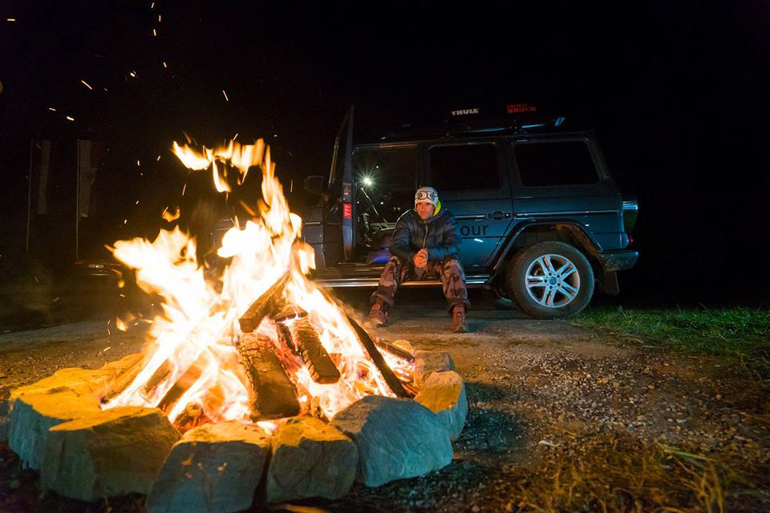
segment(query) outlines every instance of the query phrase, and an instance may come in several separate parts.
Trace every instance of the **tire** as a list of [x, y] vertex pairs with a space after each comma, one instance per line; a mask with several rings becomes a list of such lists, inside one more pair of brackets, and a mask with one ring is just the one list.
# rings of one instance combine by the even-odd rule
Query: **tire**
[[487, 292], [491, 304], [496, 308], [502, 310], [511, 310], [517, 308], [515, 301], [511, 297], [507, 284], [505, 280], [497, 280]]
[[[510, 263], [506, 277], [508, 285], [519, 308], [530, 317], [538, 319], [561, 319], [573, 316], [583, 310], [591, 301], [595, 283], [593, 269], [584, 254], [576, 248], [566, 243], [553, 241], [537, 243], [523, 249]], [[557, 274], [560, 270], [562, 275]]]

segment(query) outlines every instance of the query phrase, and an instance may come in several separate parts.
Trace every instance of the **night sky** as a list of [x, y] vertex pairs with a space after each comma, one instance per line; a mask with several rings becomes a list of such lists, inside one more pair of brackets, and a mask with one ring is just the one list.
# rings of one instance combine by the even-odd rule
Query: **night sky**
[[355, 103], [360, 126], [384, 126], [440, 122], [448, 109], [527, 102], [567, 118], [568, 127], [597, 129], [621, 190], [638, 197], [641, 211], [634, 239], [642, 257], [637, 269], [621, 275], [622, 300], [761, 304], [770, 294], [769, 275], [763, 246], [769, 234], [766, 205], [770, 187], [770, 154], [767, 149], [770, 81], [770, 1], [614, 2], [603, 6], [585, 2], [470, 2], [453, 7], [444, 2], [374, 3], [205, 2], [57, 1], [5, 1], [0, 8], [0, 163], [3, 195], [0, 270], [13, 274], [24, 246], [30, 139], [93, 139], [110, 148], [109, 171], [97, 177], [99, 214], [130, 222], [115, 228], [114, 238], [142, 233], [161, 206], [174, 200], [189, 177], [168, 151], [173, 140], [183, 141], [183, 131], [208, 146], [237, 135], [242, 143], [261, 136], [271, 144], [284, 182], [327, 172], [335, 133], [349, 104]]

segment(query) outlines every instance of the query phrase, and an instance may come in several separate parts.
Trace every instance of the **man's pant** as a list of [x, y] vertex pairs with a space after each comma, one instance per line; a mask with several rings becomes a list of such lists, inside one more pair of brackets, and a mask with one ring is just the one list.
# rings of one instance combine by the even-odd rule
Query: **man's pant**
[[459, 260], [455, 256], [450, 256], [440, 261], [429, 261], [424, 269], [417, 269], [412, 262], [406, 263], [395, 256], [391, 256], [380, 277], [378, 289], [374, 292], [371, 298], [373, 303], [378, 298], [393, 308], [395, 294], [401, 283], [405, 281], [439, 277], [442, 284], [444, 294], [449, 304], [450, 313], [455, 305], [464, 305], [466, 309], [470, 307], [465, 280], [464, 270]]

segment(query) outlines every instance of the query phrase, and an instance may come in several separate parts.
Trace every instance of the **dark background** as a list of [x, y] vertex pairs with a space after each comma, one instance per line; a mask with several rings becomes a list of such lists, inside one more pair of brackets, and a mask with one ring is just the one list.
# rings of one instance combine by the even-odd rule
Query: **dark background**
[[356, 103], [358, 124], [376, 126], [439, 122], [448, 109], [527, 102], [567, 118], [568, 127], [596, 127], [622, 191], [638, 196], [641, 211], [634, 237], [642, 256], [636, 269], [621, 274], [621, 302], [652, 304], [765, 304], [770, 291], [766, 246], [768, 216], [764, 207], [770, 187], [767, 119], [770, 84], [770, 3], [766, 1], [620, 2], [604, 5], [582, 2], [469, 2], [451, 8], [447, 2], [383, 2], [333, 3], [157, 1], [76, 1], [4, 2], [0, 12], [0, 165], [1, 181], [0, 279], [12, 279], [37, 268], [24, 255], [30, 138], [51, 139], [65, 146], [80, 138], [103, 142], [106, 153], [94, 186], [92, 215], [84, 228], [110, 240], [157, 233], [160, 213], [166, 206], [183, 205], [183, 212], [207, 211], [193, 201], [209, 188], [209, 175], [189, 175], [170, 153], [171, 141], [183, 141], [183, 131], [207, 146], [237, 135], [242, 143], [262, 136], [270, 144], [286, 189], [310, 174], [327, 174], [334, 136], [349, 103]]

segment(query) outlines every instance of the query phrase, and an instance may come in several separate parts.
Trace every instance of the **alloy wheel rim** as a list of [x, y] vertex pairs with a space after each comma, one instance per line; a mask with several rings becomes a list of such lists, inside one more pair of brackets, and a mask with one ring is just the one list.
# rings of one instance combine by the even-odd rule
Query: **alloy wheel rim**
[[532, 300], [541, 306], [552, 309], [563, 308], [574, 301], [580, 290], [580, 275], [574, 263], [567, 257], [557, 254], [545, 254], [532, 261], [527, 268], [525, 275], [526, 290]]

